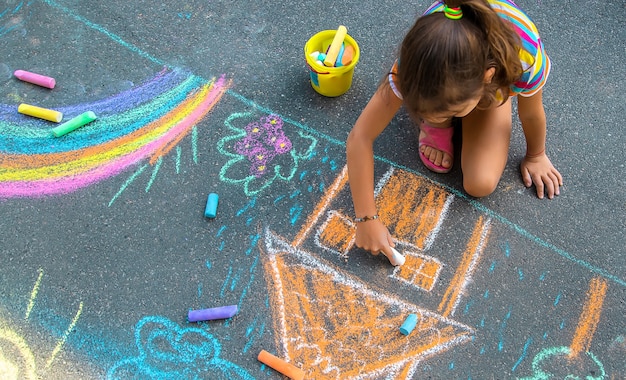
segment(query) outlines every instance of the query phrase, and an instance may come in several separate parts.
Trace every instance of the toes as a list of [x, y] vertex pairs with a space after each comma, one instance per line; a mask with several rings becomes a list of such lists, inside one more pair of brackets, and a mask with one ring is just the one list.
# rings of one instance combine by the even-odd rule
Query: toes
[[445, 167], [443, 168], [449, 168], [451, 165], [452, 167], [452, 160], [450, 159], [450, 155], [444, 153], [443, 158], [441, 161], [441, 166]]
[[443, 156], [442, 152], [434, 150], [434, 160], [431, 161], [434, 162], [435, 165], [440, 166], [441, 166], [442, 160], [443, 160]]
[[430, 147], [428, 147], [426, 152], [425, 153], [426, 157], [432, 162], [436, 164], [437, 155], [437, 151], [434, 149]]
[[442, 166], [448, 168], [451, 166], [451, 156], [444, 152], [440, 151], [428, 146], [421, 146], [421, 150], [423, 154], [429, 161], [438, 166]]

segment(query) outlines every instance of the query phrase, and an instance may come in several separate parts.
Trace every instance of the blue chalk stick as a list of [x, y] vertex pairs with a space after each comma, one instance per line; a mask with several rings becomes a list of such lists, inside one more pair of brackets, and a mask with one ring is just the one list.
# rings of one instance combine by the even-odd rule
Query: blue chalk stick
[[409, 335], [415, 327], [417, 322], [417, 315], [415, 314], [409, 314], [400, 328], [400, 332], [404, 335]]
[[206, 218], [215, 218], [218, 204], [219, 197], [218, 194], [214, 193], [210, 193], [208, 196], [204, 214]]
[[336, 60], [335, 67], [341, 67], [343, 66], [342, 61], [343, 55], [345, 51], [345, 44], [342, 44]]
[[225, 319], [233, 317], [238, 311], [238, 305], [228, 305], [230, 306], [225, 306], [213, 308], [198, 310], [193, 310], [188, 312], [188, 321], [191, 322], [206, 321], [208, 320]]

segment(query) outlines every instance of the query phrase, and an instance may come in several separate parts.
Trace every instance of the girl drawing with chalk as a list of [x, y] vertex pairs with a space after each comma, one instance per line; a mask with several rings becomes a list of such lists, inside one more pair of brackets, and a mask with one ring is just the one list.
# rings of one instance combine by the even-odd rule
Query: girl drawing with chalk
[[392, 258], [394, 242], [386, 226], [378, 219], [374, 196], [374, 174], [373, 143], [403, 105], [419, 128], [419, 157], [427, 168], [438, 173], [448, 173], [454, 162], [453, 121], [460, 122], [461, 142], [460, 164], [464, 190], [473, 197], [485, 197], [495, 190], [506, 165], [512, 126], [512, 98], [517, 97], [518, 113], [526, 141], [526, 154], [520, 166], [523, 183], [528, 187], [535, 185], [538, 198], [552, 198], [559, 193], [562, 177], [546, 155], [546, 120], [542, 99], [542, 89], [550, 70], [550, 62], [534, 24], [512, 0], [451, 0], [436, 2], [418, 19], [402, 41], [398, 57], [389, 74], [372, 97], [356, 122], [347, 140], [347, 161], [350, 185], [356, 216], [356, 245], [375, 254], [382, 253]]

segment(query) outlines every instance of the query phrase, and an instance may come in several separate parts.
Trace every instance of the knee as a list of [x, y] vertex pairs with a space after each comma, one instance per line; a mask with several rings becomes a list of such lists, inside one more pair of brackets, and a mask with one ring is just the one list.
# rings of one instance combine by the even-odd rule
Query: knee
[[490, 177], [486, 176], [474, 176], [469, 178], [466, 176], [464, 176], [463, 185], [465, 190], [470, 196], [478, 198], [484, 197], [489, 195], [494, 192], [499, 182], [499, 178]]

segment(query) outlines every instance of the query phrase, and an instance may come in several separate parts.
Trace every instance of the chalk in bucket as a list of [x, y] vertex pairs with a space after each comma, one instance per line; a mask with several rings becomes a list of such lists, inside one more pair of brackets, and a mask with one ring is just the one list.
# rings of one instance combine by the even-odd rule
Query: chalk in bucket
[[352, 48], [353, 54], [352, 60], [343, 64], [339, 57], [335, 66], [331, 67], [326, 66], [316, 57], [315, 52], [324, 53], [328, 51], [332, 44], [336, 34], [340, 32], [342, 27], [338, 30], [324, 30], [312, 36], [305, 45], [304, 50], [307, 65], [310, 71], [310, 81], [314, 90], [320, 94], [329, 97], [337, 97], [347, 92], [351, 86], [354, 70], [360, 56], [360, 50], [356, 41], [349, 34], [345, 34], [341, 48], [342, 54], [348, 45]]

